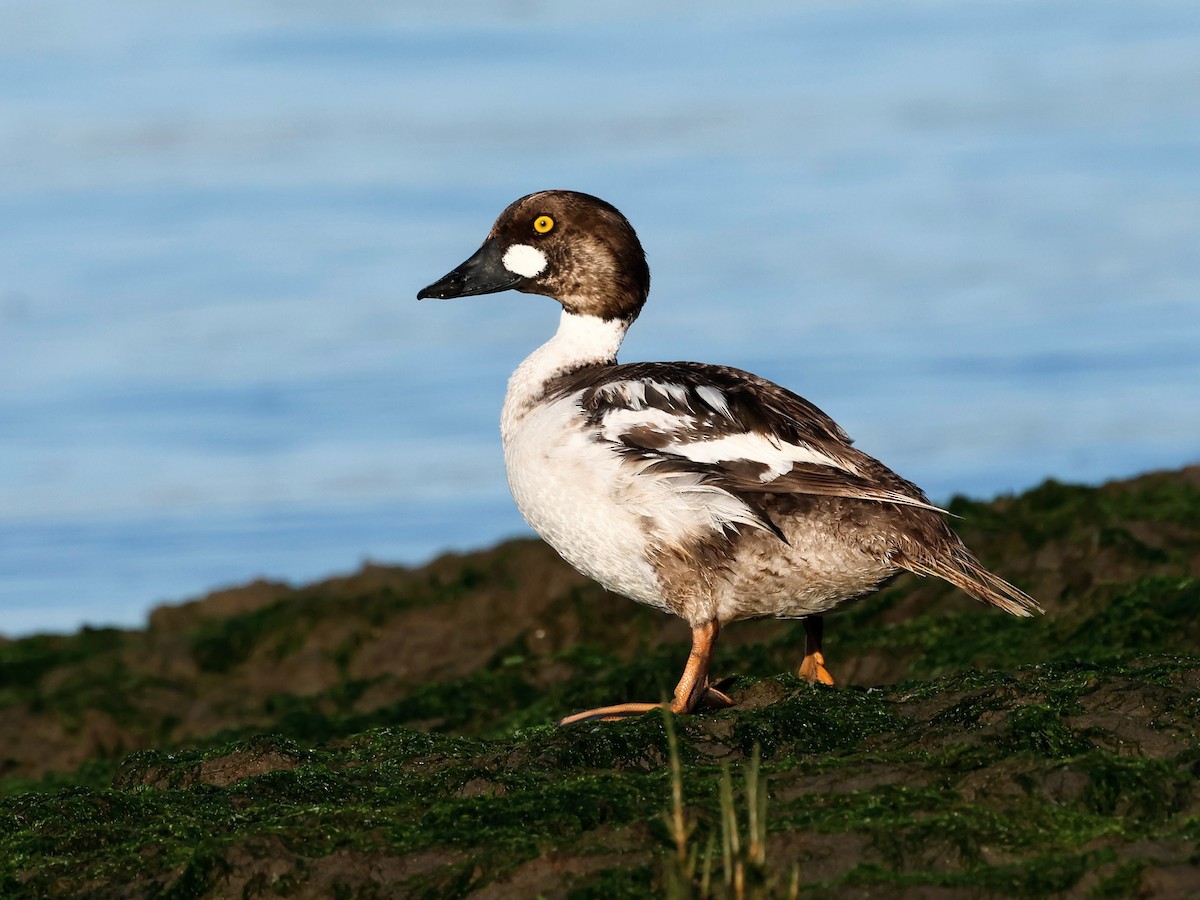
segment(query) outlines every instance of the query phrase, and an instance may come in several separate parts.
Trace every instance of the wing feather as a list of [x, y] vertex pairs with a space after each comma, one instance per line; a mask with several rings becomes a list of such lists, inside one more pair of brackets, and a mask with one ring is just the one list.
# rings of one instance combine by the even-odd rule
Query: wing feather
[[694, 363], [636, 363], [592, 368], [566, 376], [552, 389], [561, 396], [577, 395], [588, 425], [595, 429], [597, 439], [609, 442], [646, 476], [676, 479], [681, 488], [690, 491], [716, 490], [737, 499], [748, 514], [730, 525], [750, 524], [784, 536], [763, 510], [763, 501], [771, 494], [806, 494], [902, 505], [940, 512], [917, 487], [853, 446], [850, 438], [828, 415], [803, 398], [773, 383], [737, 369]]

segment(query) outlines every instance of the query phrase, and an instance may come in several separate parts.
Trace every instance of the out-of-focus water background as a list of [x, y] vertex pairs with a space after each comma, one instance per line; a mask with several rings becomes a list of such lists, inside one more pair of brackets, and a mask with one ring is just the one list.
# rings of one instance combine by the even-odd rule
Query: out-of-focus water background
[[957, 492], [982, 497], [1024, 489], [1048, 477], [1089, 483], [1200, 459], [1200, 5], [1188, 2], [729, 2], [565, 4], [527, 1], [430, 4], [337, 0], [211, 0], [205, 3], [8, 0], [0, 5], [0, 630], [8, 635], [105, 623], [139, 624], [149, 606], [262, 575], [297, 581], [355, 568], [363, 559], [417, 563], [443, 549], [477, 547], [525, 530], [505, 487], [496, 421], [508, 372], [556, 327], [553, 301], [519, 294], [419, 305], [413, 295], [471, 253], [505, 204], [531, 190], [565, 186], [602, 195], [628, 214], [646, 245], [655, 279], [651, 302], [626, 344], [623, 359], [697, 359], [746, 367], [799, 391], [839, 420], [862, 446], [942, 500]]

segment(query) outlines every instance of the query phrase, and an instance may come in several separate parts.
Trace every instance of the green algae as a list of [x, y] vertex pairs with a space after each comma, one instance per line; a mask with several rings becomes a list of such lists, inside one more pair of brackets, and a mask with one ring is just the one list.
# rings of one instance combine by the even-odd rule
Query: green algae
[[1055, 539], [1091, 539], [1098, 529], [1112, 539], [1124, 523], [1140, 521], [1177, 524], [1191, 528], [1200, 528], [1200, 486], [1194, 479], [1176, 478], [1167, 473], [1157, 473], [1113, 490], [1100, 490], [1089, 486], [1065, 483], [1052, 479], [1018, 496], [1005, 498], [999, 503], [983, 503], [959, 496], [952, 499], [947, 509], [972, 527], [996, 535], [1019, 534], [1030, 548], [1038, 548]]
[[51, 793], [74, 787], [97, 789], [108, 787], [121, 764], [121, 760], [110, 756], [88, 758], [75, 770], [67, 772], [51, 772], [38, 779], [15, 777], [0, 779], [0, 798], [32, 793]]
[[[686, 656], [687, 645], [659, 639], [661, 618], [585, 587], [570, 587], [544, 607], [543, 631], [566, 621], [588, 640], [546, 649], [534, 639], [534, 624], [496, 643], [473, 670], [409, 683], [358, 663], [374, 636], [408, 611], [458, 603], [478, 592], [520, 599], [522, 545], [488, 555], [381, 585], [362, 583], [289, 592], [245, 613], [191, 622], [176, 646], [196, 663], [201, 680], [184, 684], [136, 665], [146, 636], [108, 631], [0, 644], [0, 701], [77, 727], [97, 711], [151, 739], [154, 747], [121, 757], [93, 756], [75, 771], [0, 780], [0, 896], [100, 896], [124, 891], [162, 897], [326, 895], [462, 897], [513, 878], [547, 896], [642, 897], [663, 890], [661, 861], [673, 845], [660, 817], [671, 801], [667, 735], [659, 716], [559, 729], [547, 724], [566, 712], [626, 699], [654, 699], [670, 693]], [[722, 762], [739, 778], [755, 745], [769, 783], [768, 856], [783, 869], [798, 863], [805, 894], [856, 888], [880, 895], [929, 889], [1019, 897], [1136, 895], [1157, 866], [1194, 864], [1200, 827], [1200, 584], [1191, 566], [1200, 545], [1200, 493], [1189, 474], [1097, 490], [1053, 483], [989, 506], [959, 499], [952, 504], [972, 545], [1034, 578], [1029, 555], [1066, 562], [1050, 616], [1023, 621], [950, 605], [898, 616], [918, 590], [937, 601], [940, 587], [904, 580], [833, 621], [833, 640], [848, 653], [905, 662], [893, 684], [868, 689], [812, 687], [787, 674], [804, 640], [798, 624], [761, 629], [763, 640], [721, 646], [715, 665], [739, 707], [678, 719], [683, 798], [698, 846], [720, 832]], [[292, 660], [333, 622], [339, 637], [321, 645], [338, 678], [305, 694], [275, 690], [211, 733], [172, 739], [170, 703], [157, 714], [141, 700], [156, 691], [185, 699], [259, 667]]]
[[[669, 796], [665, 730], [655, 716], [628, 723], [600, 723], [577, 729], [535, 728], [506, 739], [479, 740], [393, 728], [371, 730], [314, 751], [284, 738], [263, 737], [203, 750], [137, 753], [127, 758], [110, 789], [73, 788], [9, 798], [0, 804], [0, 839], [9, 860], [0, 864], [0, 888], [35, 872], [33, 884], [50, 889], [82, 866], [94, 887], [134, 878], [162, 885], [176, 896], [209, 896], [233, 849], [251, 840], [277, 839], [285, 852], [316, 861], [341, 851], [404, 853], [441, 849], [450, 868], [464, 851], [495, 880], [551, 851], [597, 853], [596, 840], [618, 852], [643, 853], [647, 842], [665, 848], [668, 837], [648, 813], [664, 808]], [[1065, 744], [1036, 739], [1083, 694], [1117, 674], [1066, 682], [1044, 671], [1019, 682], [1003, 674], [944, 679], [939, 690], [904, 687], [861, 692], [818, 690], [784, 681], [789, 697], [757, 709], [680, 719], [685, 800], [699, 824], [699, 841], [720, 819], [715, 752], [742, 765], [747, 740], [767, 736], [773, 743], [763, 770], [772, 782], [769, 834], [862, 835], [874, 862], [854, 865], [835, 883], [866, 885], [973, 885], [1019, 897], [1069, 888], [1098, 859], [1086, 846], [1130, 832], [1179, 838], [1196, 777], [1172, 761], [1130, 758], [1092, 747], [1064, 759]], [[928, 750], [908, 708], [918, 693], [932, 701], [965, 690], [988, 696], [991, 710], [1001, 712], [1015, 743], [989, 748], [990, 756], [965, 762], [953, 742], [940, 751]], [[645, 889], [649, 869], [639, 862], [611, 868], [577, 896], [597, 896], [601, 886], [621, 897]], [[221, 787], [203, 780], [202, 766], [248, 755], [295, 768], [256, 771]], [[961, 785], [974, 774], [1015, 760], [1022, 775], [996, 797], [964, 796]], [[900, 767], [932, 774], [929, 784], [888, 783], [844, 791], [839, 784]], [[1037, 786], [1068, 766], [1085, 783], [1069, 804], [1049, 797]], [[434, 879], [443, 896], [464, 896], [481, 882], [443, 872]], [[929, 871], [919, 865], [931, 846], [956, 860], [950, 871]], [[960, 713], [934, 724], [969, 736], [981, 716], [964, 714]], [[982, 846], [1024, 859], [1021, 865], [989, 865], [980, 853]], [[817, 780], [796, 794], [796, 779]]]
[[1089, 597], [1090, 603], [1078, 612], [1029, 620], [995, 617], [982, 627], [977, 610], [916, 617], [900, 624], [861, 629], [855, 638], [856, 648], [912, 658], [912, 674], [931, 676], [971, 667], [1004, 668], [1021, 666], [1031, 661], [1132, 660], [1148, 654], [1186, 653], [1200, 648], [1200, 620], [1193, 612], [1200, 607], [1200, 579], [1171, 576], [1149, 576], [1126, 584], [1098, 586]]
[[36, 635], [20, 640], [0, 644], [0, 707], [30, 696], [31, 690], [47, 673], [109, 652], [121, 646], [125, 639], [125, 633], [115, 629], [98, 629], [86, 627], [74, 635]]
[[641, 900], [655, 894], [655, 874], [651, 865], [643, 866], [626, 866], [607, 868], [595, 874], [589, 884], [575, 889], [567, 894], [568, 900]]
[[847, 690], [838, 691], [797, 685], [791, 695], [780, 701], [738, 716], [733, 726], [732, 735], [734, 745], [745, 755], [756, 745], [761, 746], [764, 757], [769, 758], [788, 750], [804, 754], [825, 754], [852, 749], [873, 735], [901, 727], [903, 720], [892, 712], [880, 691]]

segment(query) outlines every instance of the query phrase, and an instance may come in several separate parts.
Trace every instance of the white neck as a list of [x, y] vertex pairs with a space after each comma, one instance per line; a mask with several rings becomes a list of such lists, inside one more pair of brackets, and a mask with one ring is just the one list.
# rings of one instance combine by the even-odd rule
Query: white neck
[[503, 418], [505, 428], [514, 417], [522, 415], [541, 395], [547, 382], [560, 374], [580, 367], [614, 362], [630, 322], [622, 320], [605, 320], [592, 316], [576, 315], [563, 310], [556, 334], [524, 360], [510, 378], [504, 405]]

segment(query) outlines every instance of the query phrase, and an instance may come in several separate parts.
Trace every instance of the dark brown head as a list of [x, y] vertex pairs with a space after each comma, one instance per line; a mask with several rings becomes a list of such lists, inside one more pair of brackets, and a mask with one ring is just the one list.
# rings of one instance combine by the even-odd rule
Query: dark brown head
[[529, 194], [504, 209], [479, 251], [447, 275], [419, 292], [418, 299], [432, 298], [443, 299], [491, 293], [510, 289], [553, 297], [573, 314], [632, 321], [640, 311], [649, 291], [649, 272], [643, 249], [631, 225], [617, 209], [599, 198], [574, 191], [554, 190]]

